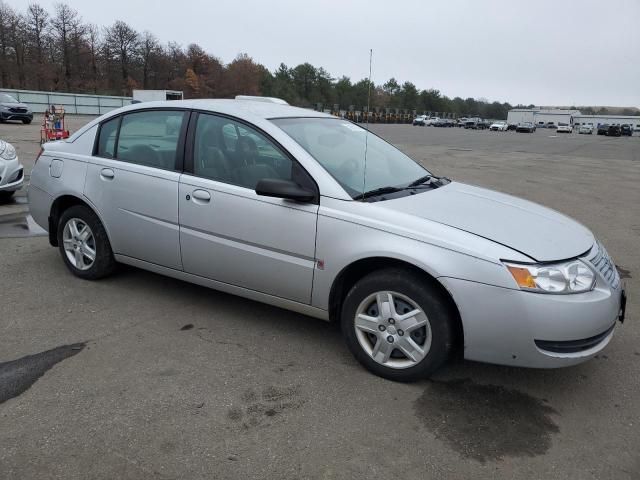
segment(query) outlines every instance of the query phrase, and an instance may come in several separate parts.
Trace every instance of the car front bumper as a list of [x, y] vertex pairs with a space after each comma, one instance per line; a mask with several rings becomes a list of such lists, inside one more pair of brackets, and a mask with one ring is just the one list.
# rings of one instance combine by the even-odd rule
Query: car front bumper
[[24, 182], [24, 169], [17, 158], [9, 161], [0, 158], [0, 191], [15, 191], [21, 188]]
[[26, 120], [33, 121], [33, 112], [20, 113], [22, 112], [17, 113], [15, 112], [1, 110], [0, 113], [0, 118], [3, 120], [17, 120], [19, 121]]
[[452, 294], [459, 309], [463, 327], [466, 359], [506, 365], [539, 368], [553, 368], [569, 366], [581, 363], [593, 357], [606, 347], [612, 337], [625, 303], [623, 284], [613, 289], [599, 276], [595, 288], [590, 292], [566, 295], [540, 294], [498, 287], [459, 279], [447, 278], [439, 279]]

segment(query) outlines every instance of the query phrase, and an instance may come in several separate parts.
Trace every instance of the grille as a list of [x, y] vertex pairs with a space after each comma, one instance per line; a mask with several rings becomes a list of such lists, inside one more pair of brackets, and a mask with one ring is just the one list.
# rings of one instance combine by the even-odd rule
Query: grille
[[612, 288], [617, 289], [620, 284], [620, 277], [616, 267], [603, 245], [598, 240], [594, 246], [587, 259], [600, 274], [602, 277]]
[[26, 108], [18, 107], [13, 107], [9, 110], [13, 113], [27, 113], [27, 109]]

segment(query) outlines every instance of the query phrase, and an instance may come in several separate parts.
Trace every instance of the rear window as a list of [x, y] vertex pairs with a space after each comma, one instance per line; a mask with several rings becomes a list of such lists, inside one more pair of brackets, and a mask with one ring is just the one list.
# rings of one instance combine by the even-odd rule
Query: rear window
[[130, 163], [169, 170], [175, 170], [176, 154], [185, 113], [184, 111], [174, 110], [150, 110], [148, 111], [139, 111], [119, 116], [102, 124], [100, 128], [96, 151], [97, 156], [116, 159]]

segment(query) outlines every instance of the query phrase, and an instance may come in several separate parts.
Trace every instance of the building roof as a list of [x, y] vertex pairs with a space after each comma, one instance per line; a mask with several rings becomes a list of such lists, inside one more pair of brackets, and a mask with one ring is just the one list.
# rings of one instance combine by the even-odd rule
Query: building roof
[[640, 120], [640, 115], [634, 116], [621, 115], [601, 114], [588, 115], [586, 114], [580, 114], [576, 116], [578, 116], [582, 118], [604, 118], [619, 119]]
[[529, 109], [519, 109], [511, 109], [510, 112], [530, 112], [539, 114], [552, 115], [579, 115], [581, 111], [573, 109], [545, 109], [541, 108]]

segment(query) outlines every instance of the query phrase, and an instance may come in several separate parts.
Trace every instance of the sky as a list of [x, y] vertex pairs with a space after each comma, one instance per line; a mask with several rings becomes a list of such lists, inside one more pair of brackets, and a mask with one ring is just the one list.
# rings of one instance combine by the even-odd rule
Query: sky
[[[175, 41], [185, 46], [195, 42], [227, 64], [239, 53], [246, 53], [273, 71], [282, 62], [291, 67], [304, 62], [323, 67], [335, 77], [345, 75], [356, 81], [369, 76], [369, 50], [373, 49], [373, 82], [382, 84], [392, 77], [400, 82], [411, 81], [420, 89], [435, 88], [450, 97], [474, 97], [514, 104], [557, 105], [640, 106], [640, 0], [534, 0], [527, 2], [516, 0], [244, 0], [65, 0], [88, 22], [105, 27], [119, 18], [140, 31], [152, 31], [162, 42]], [[29, 0], [4, 0], [18, 10], [25, 10]], [[38, 0], [50, 12], [57, 0]]]

